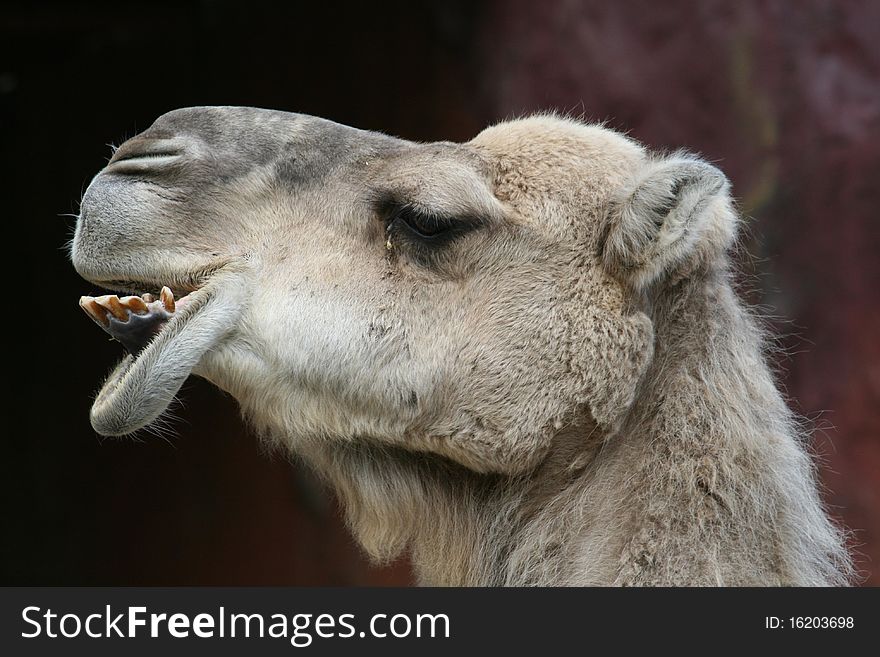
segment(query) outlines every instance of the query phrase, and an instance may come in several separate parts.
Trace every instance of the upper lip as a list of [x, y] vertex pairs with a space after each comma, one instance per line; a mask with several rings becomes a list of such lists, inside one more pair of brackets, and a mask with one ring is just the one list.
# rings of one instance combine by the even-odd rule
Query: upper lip
[[164, 286], [170, 287], [175, 297], [180, 297], [200, 289], [203, 285], [177, 284], [173, 284], [157, 282], [127, 281], [123, 280], [111, 280], [107, 281], [94, 281], [94, 283], [100, 287], [114, 292], [141, 296], [148, 293], [155, 294]]
[[139, 296], [148, 293], [155, 293], [163, 286], [168, 286], [176, 296], [181, 296], [195, 291], [203, 287], [214, 273], [220, 269], [224, 263], [206, 266], [192, 271], [175, 274], [168, 273], [147, 278], [128, 278], [123, 275], [113, 278], [89, 279], [94, 285], [116, 292], [120, 292]]

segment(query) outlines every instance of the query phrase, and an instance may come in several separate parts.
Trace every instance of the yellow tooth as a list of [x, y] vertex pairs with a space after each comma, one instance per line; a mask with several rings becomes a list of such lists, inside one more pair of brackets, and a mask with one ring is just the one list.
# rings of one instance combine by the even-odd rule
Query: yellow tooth
[[146, 303], [152, 303], [156, 301], [156, 299], [155, 295], [148, 293], [146, 293], [141, 296], [141, 299]]
[[109, 326], [109, 320], [107, 319], [106, 310], [98, 304], [94, 298], [89, 296], [84, 296], [80, 298], [79, 305], [91, 318], [103, 326]]
[[106, 295], [95, 299], [96, 302], [108, 310], [116, 318], [121, 321], [127, 321], [129, 316], [127, 310], [122, 305], [116, 295]]
[[172, 291], [165, 285], [160, 292], [160, 297], [161, 301], [167, 312], [172, 313], [175, 311], [175, 303]]
[[147, 305], [141, 297], [135, 296], [128, 296], [120, 299], [120, 303], [130, 310], [139, 314], [146, 314], [148, 311]]

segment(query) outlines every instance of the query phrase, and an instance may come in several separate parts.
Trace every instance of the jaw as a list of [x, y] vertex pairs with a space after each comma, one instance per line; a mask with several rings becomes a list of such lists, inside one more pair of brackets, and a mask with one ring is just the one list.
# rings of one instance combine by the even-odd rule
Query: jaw
[[186, 305], [171, 315], [145, 347], [134, 355], [127, 355], [109, 376], [98, 393], [90, 413], [91, 425], [99, 434], [111, 436], [129, 434], [153, 422], [165, 411], [182, 385], [206, 354], [227, 340], [236, 328], [247, 296], [247, 276], [241, 263], [228, 263], [213, 273], [204, 285], [189, 294]]

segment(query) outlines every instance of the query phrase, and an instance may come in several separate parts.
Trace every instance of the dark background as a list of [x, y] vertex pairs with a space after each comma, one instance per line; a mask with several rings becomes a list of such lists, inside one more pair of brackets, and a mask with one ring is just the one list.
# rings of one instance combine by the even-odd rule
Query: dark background
[[564, 0], [421, 3], [206, 1], [169, 3], [29, 3], [0, 5], [0, 144], [5, 263], [4, 417], [0, 472], [3, 483], [1, 584], [401, 584], [411, 579], [405, 562], [380, 569], [368, 566], [341, 524], [336, 503], [301, 467], [262, 447], [240, 422], [234, 401], [199, 380], [188, 382], [176, 439], [100, 440], [87, 423], [92, 393], [120, 353], [77, 308], [78, 296], [94, 291], [73, 272], [65, 253], [81, 193], [118, 143], [144, 129], [163, 112], [185, 105], [240, 104], [303, 112], [416, 140], [467, 140], [492, 121], [553, 108], [607, 123], [656, 148], [686, 147], [715, 162], [730, 176], [748, 223], [741, 260], [747, 297], [773, 318], [787, 355], [779, 356], [780, 380], [796, 409], [816, 424], [813, 442], [832, 512], [852, 530], [859, 564], [868, 584], [880, 584], [880, 228], [880, 2], [572, 2]]

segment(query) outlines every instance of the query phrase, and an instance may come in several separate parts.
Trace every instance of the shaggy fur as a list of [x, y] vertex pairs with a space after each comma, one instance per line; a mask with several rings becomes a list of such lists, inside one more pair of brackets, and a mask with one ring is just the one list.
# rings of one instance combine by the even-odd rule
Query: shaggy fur
[[234, 395], [257, 429], [313, 466], [337, 490], [353, 533], [372, 557], [381, 561], [409, 551], [422, 583], [467, 585], [826, 585], [847, 583], [853, 574], [841, 533], [823, 511], [804, 437], [774, 383], [764, 355], [766, 339], [732, 290], [729, 256], [738, 223], [723, 173], [688, 153], [659, 156], [611, 130], [551, 116], [538, 116], [492, 126], [467, 144], [416, 144], [299, 115], [244, 108], [192, 108], [163, 115], [149, 130], [123, 145], [85, 195], [72, 255], [79, 273], [97, 284], [134, 291], [167, 283], [193, 293], [192, 311], [170, 323], [138, 358], [124, 360], [100, 393], [91, 417], [97, 430], [111, 434], [128, 433], [158, 418], [191, 369]]

